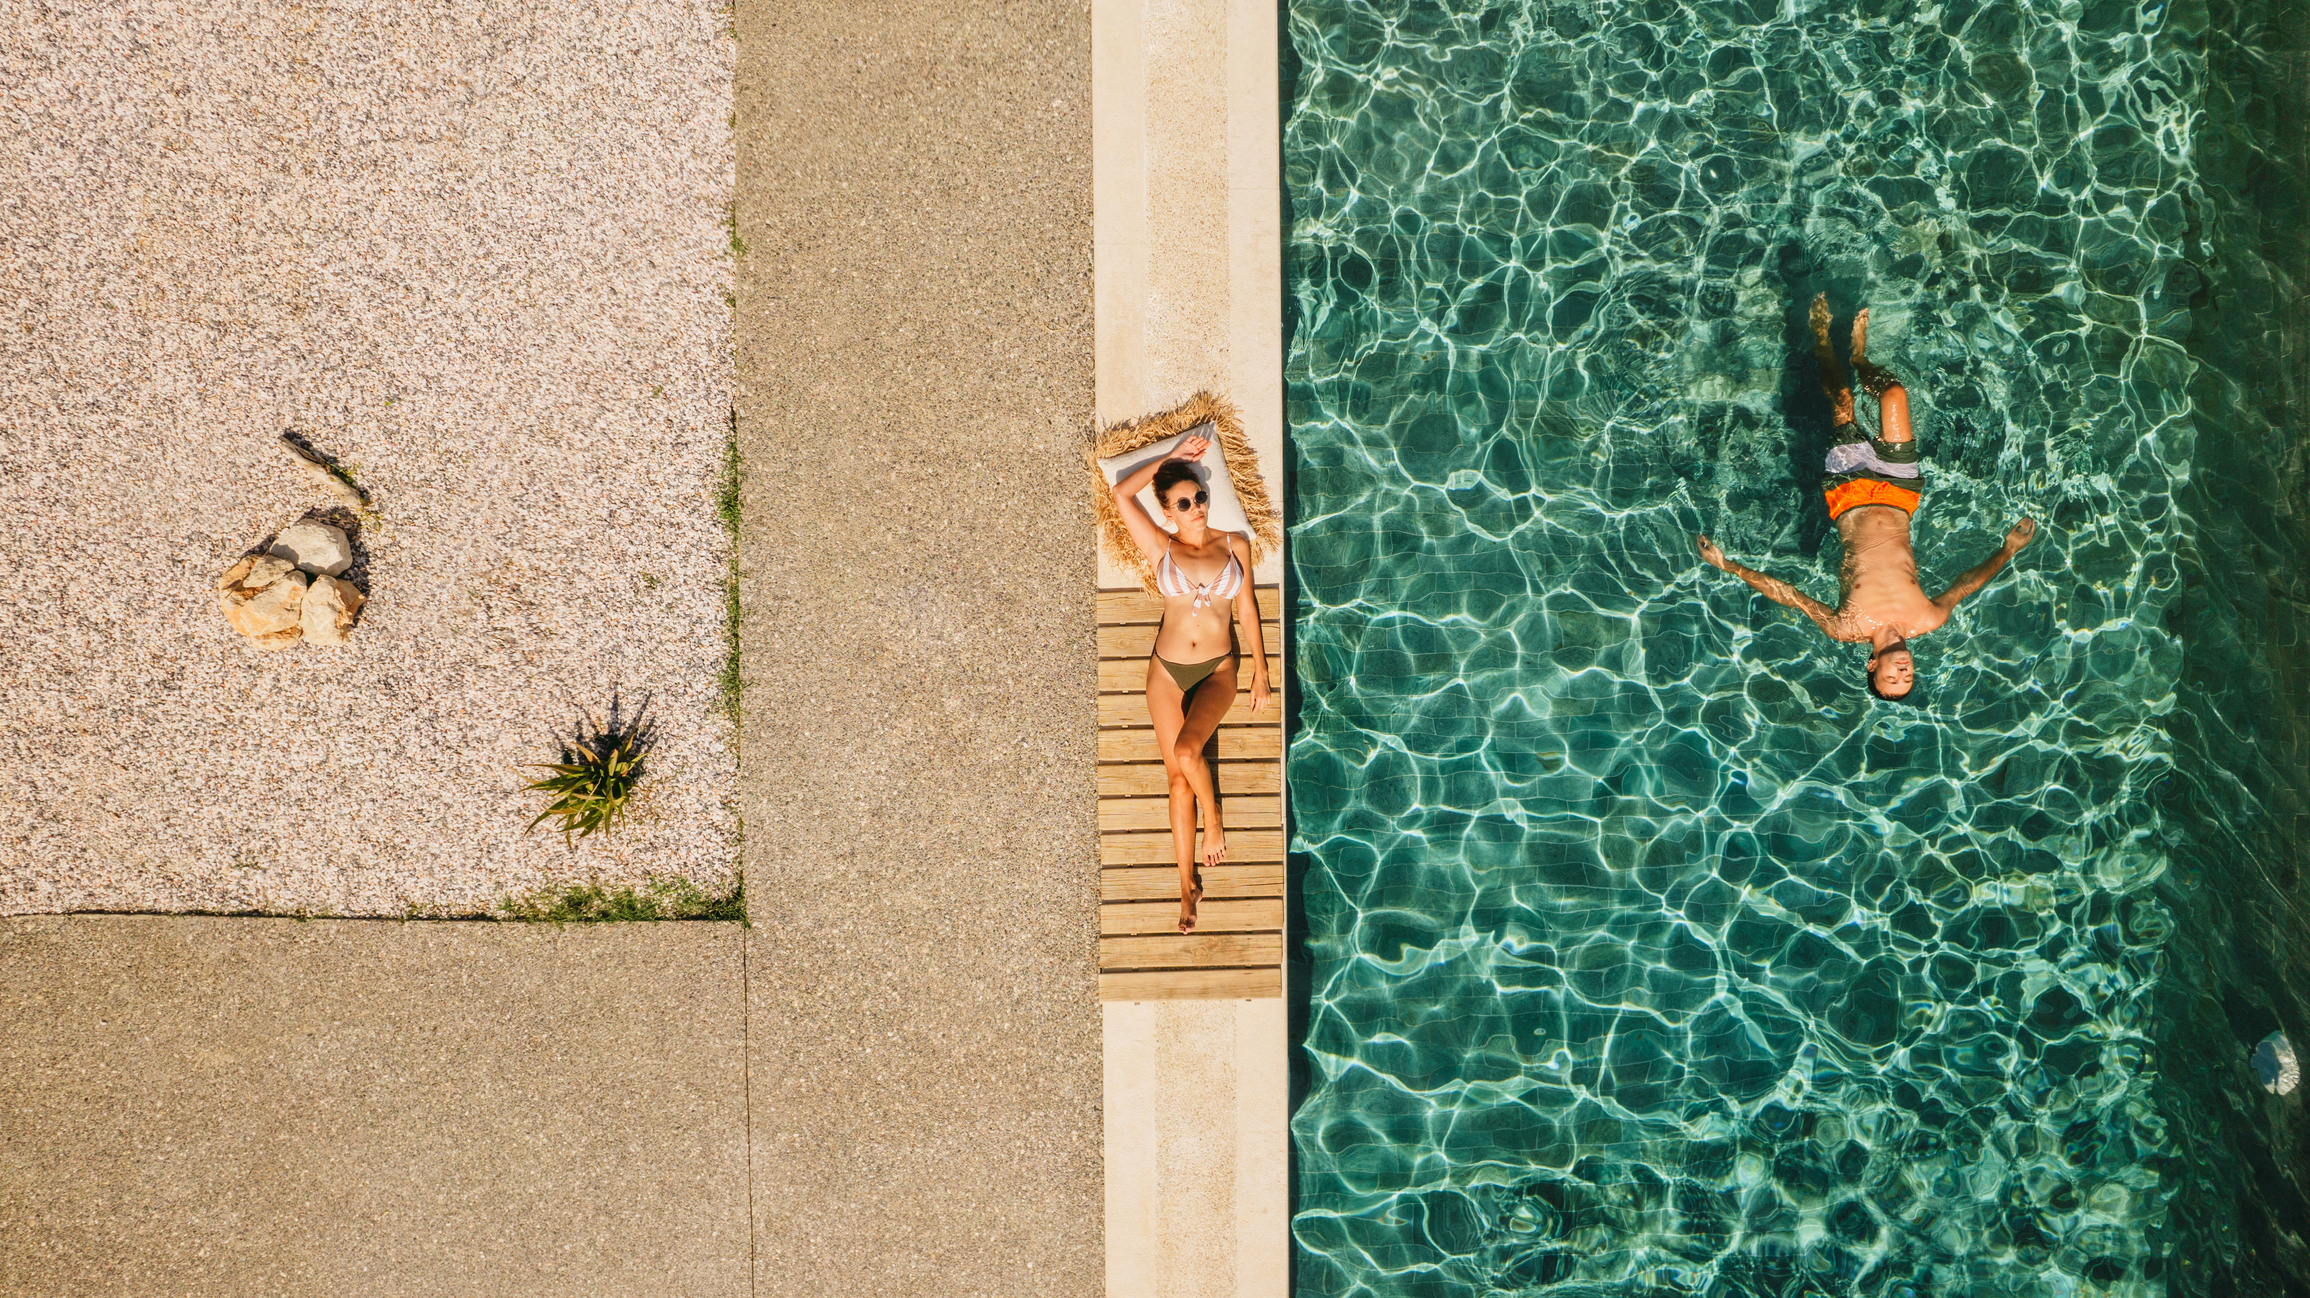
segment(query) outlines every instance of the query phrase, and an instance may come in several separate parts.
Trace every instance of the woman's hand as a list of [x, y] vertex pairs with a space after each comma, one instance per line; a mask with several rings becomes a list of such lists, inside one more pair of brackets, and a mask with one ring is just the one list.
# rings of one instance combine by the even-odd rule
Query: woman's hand
[[1253, 676], [1250, 688], [1250, 711], [1255, 714], [1262, 711], [1269, 701], [1271, 692], [1267, 675], [1264, 671], [1256, 671]]
[[1211, 444], [1208, 439], [1197, 436], [1188, 439], [1177, 447], [1169, 458], [1192, 461], [1199, 460]]

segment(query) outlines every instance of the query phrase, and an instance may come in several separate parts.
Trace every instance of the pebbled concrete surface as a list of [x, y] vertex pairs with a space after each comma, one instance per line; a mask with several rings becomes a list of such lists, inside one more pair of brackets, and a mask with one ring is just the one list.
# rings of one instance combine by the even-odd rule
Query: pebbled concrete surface
[[742, 931], [724, 923], [552, 926], [100, 916], [0, 918], [0, 1295], [451, 1296], [714, 1298], [749, 1293]]
[[[731, 43], [719, 0], [642, 0], [632, 3], [233, 0], [0, 5], [0, 570], [0, 913], [192, 911], [389, 916], [491, 913], [501, 898], [553, 884], [676, 876], [726, 894], [736, 862], [736, 761], [718, 693], [728, 543], [713, 504], [727, 441]], [[255, 650], [220, 616], [213, 583], [242, 553], [329, 500], [274, 441], [292, 426], [351, 469], [377, 508], [359, 519], [351, 580], [371, 598], [347, 646]], [[655, 768], [625, 832], [570, 851], [557, 834], [527, 830], [544, 798], [521, 791], [582, 717], [647, 701], [659, 724]]]
[[746, 458], [746, 873], [755, 929], [703, 924], [532, 926], [79, 915], [0, 918], [0, 1298], [28, 1295], [1095, 1295], [1102, 1291], [1101, 1024], [1097, 993], [1093, 559], [1078, 442], [1092, 415], [1088, 10], [1052, 0], [882, 7], [749, 4], [739, 10], [739, 431]]
[[745, 459], [746, 879], [752, 918], [758, 1292], [764, 1295], [1094, 1295], [1102, 1291], [1101, 1036], [1096, 990], [1094, 559], [1080, 443], [1092, 405], [1089, 12], [1082, 3], [1034, 0], [865, 6], [812, 2], [740, 7], [737, 219], [750, 252], [738, 269], [738, 429]]

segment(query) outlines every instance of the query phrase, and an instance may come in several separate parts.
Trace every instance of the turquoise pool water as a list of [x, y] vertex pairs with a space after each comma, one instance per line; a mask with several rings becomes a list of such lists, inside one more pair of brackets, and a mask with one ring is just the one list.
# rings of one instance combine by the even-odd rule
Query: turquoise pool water
[[[2301, 1018], [2291, 817], [2302, 809], [2299, 708], [2240, 690], [2306, 684], [2268, 666], [2301, 600], [2301, 430], [2280, 384], [2302, 269], [2290, 220], [2246, 221], [2270, 182], [2230, 182], [2275, 165], [2244, 142], [2256, 118], [2208, 70], [2299, 81], [2282, 7], [2082, 4], [1290, 3], [1287, 127], [1291, 605], [1299, 701], [1289, 760], [1304, 999], [1294, 1228], [1301, 1295], [2258, 1292], [2208, 1275], [2299, 1264], [2301, 1176], [2266, 1151], [2304, 1134], [2287, 1109], [2252, 1116], [2222, 1032]], [[2018, 515], [2040, 519], [2040, 541], [1918, 653], [1922, 707], [1872, 702], [1860, 658], [1694, 557], [1692, 533], [1832, 599], [1837, 548], [1814, 489], [1828, 423], [1802, 325], [1814, 292], [1873, 309], [1872, 354], [1909, 380], [1933, 482], [1915, 532], [1929, 590], [1983, 557]], [[2198, 886], [2222, 867], [2248, 870], [2270, 914], [2242, 957], [2220, 927], [2256, 900]], [[2225, 526], [2252, 550], [2251, 580], [2197, 548]], [[2200, 457], [2245, 478], [2218, 496], [2191, 480]]]

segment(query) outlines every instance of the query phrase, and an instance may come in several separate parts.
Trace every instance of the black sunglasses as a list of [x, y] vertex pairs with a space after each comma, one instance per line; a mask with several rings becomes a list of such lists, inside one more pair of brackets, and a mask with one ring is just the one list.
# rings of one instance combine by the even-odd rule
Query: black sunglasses
[[1208, 490], [1203, 490], [1196, 493], [1191, 499], [1183, 496], [1170, 503], [1168, 507], [1174, 511], [1182, 511], [1196, 505], [1204, 505], [1208, 503], [1209, 497]]

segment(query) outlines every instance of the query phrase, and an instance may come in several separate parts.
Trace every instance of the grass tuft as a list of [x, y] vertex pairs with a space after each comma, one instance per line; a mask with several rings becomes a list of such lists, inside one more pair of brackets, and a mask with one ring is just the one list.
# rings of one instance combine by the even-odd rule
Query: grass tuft
[[734, 200], [726, 206], [725, 224], [729, 233], [729, 252], [735, 258], [744, 259], [748, 247], [739, 232], [737, 219], [735, 213], [735, 205]]
[[652, 877], [639, 888], [630, 885], [613, 889], [596, 882], [579, 885], [552, 885], [521, 897], [507, 897], [500, 902], [498, 912], [507, 919], [533, 922], [570, 923], [690, 920], [745, 921], [742, 880], [726, 895], [709, 894], [688, 879], [661, 879]]
[[724, 466], [716, 491], [716, 511], [730, 537], [731, 559], [723, 583], [725, 614], [725, 659], [719, 677], [722, 704], [732, 724], [734, 746], [742, 733], [741, 612], [738, 553], [741, 517], [742, 466], [735, 434], [735, 413], [733, 409], [730, 436], [726, 444]]
[[532, 764], [554, 773], [525, 787], [525, 791], [546, 792], [554, 799], [529, 825], [530, 829], [551, 818], [573, 848], [576, 839], [599, 833], [608, 834], [624, 816], [630, 796], [646, 774], [645, 759], [652, 727], [639, 719], [618, 730], [581, 724], [576, 738], [562, 745], [559, 763]]

